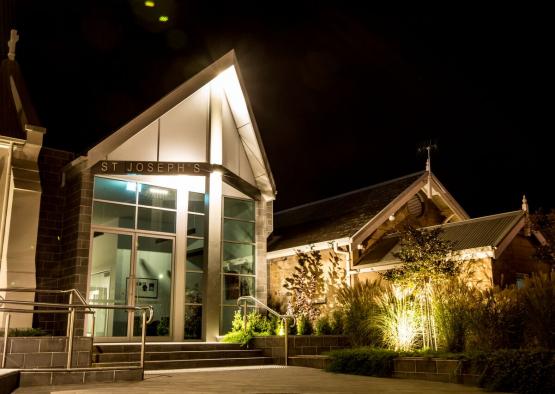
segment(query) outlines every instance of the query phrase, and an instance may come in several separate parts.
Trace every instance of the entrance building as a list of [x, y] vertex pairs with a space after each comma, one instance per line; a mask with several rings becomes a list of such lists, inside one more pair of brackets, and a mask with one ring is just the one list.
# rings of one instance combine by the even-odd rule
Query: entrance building
[[[272, 205], [276, 192], [272, 175], [234, 53], [230, 52], [171, 92], [144, 112], [89, 150], [85, 156], [76, 157], [70, 153], [42, 148], [38, 163], [40, 179], [35, 212], [29, 209], [29, 223], [33, 222], [37, 233], [35, 272], [25, 280], [12, 281], [16, 287], [63, 289], [75, 288], [95, 304], [153, 305], [155, 315], [147, 328], [148, 340], [174, 341], [193, 340], [212, 341], [230, 329], [238, 297], [245, 295], [253, 296], [265, 303], [267, 299], [266, 240], [272, 229]], [[77, 322], [79, 329], [104, 341], [132, 341], [140, 336], [140, 318], [129, 311], [97, 310], [94, 327], [91, 320]], [[37, 315], [32, 318], [14, 322], [13, 327], [40, 327], [59, 334], [65, 330], [65, 316]], [[2, 262], [2, 271], [9, 277], [18, 265], [8, 258]], [[9, 210], [10, 215], [22, 216], [24, 212]], [[40, 294], [36, 294], [37, 301], [48, 301]], [[41, 202], [40, 219], [38, 213], [38, 198]]]
[[[265, 254], [266, 237], [271, 231], [272, 202], [275, 195], [275, 186], [233, 51], [172, 92], [139, 116], [91, 149], [86, 156], [73, 161], [66, 169], [67, 178], [81, 176], [81, 188], [92, 187], [90, 206], [90, 224], [80, 220], [79, 227], [90, 225], [86, 293], [93, 303], [148, 304], [154, 307], [154, 318], [147, 328], [147, 334], [151, 339], [170, 340], [213, 340], [230, 329], [238, 297], [245, 295], [255, 296], [265, 303], [267, 294]], [[98, 311], [93, 335], [109, 340], [131, 340], [140, 334], [140, 317], [124, 311]], [[85, 333], [90, 333], [93, 325], [85, 323]]]

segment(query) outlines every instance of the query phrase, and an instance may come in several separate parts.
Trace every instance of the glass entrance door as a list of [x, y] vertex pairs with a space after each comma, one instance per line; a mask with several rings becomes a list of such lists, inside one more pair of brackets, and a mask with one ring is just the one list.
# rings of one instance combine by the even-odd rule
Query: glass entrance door
[[[151, 323], [147, 325], [147, 336], [156, 337], [166, 337], [170, 335], [172, 303], [172, 286], [173, 244], [173, 238], [157, 237], [138, 235], [136, 245], [134, 279], [133, 297], [134, 305], [151, 305], [154, 309], [154, 314]], [[139, 313], [135, 313], [133, 317], [133, 336], [141, 336], [141, 318]]]
[[[94, 231], [92, 243], [91, 266], [88, 297], [90, 303], [105, 305], [125, 305], [129, 303], [128, 288], [129, 277], [132, 271], [131, 265], [133, 250], [133, 236], [129, 234], [123, 234]], [[124, 310], [115, 310], [97, 309], [96, 314], [96, 320], [94, 328], [94, 337], [128, 337], [128, 312]], [[88, 330], [92, 329], [91, 325], [92, 321], [89, 320]]]
[[[91, 269], [89, 287], [89, 299], [91, 303], [110, 305], [153, 305], [154, 316], [147, 328], [147, 335], [153, 337], [168, 337], [170, 333], [172, 302], [172, 273], [174, 250], [174, 238], [132, 233], [117, 233], [94, 231], [92, 240]], [[95, 337], [113, 337], [121, 340], [141, 335], [141, 317], [139, 313], [129, 312], [122, 310], [110, 310], [98, 309], [96, 312]]]

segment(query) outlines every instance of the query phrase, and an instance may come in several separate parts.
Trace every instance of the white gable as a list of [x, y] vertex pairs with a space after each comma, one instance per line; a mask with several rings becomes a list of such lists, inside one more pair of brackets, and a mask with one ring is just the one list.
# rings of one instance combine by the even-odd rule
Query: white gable
[[210, 143], [210, 125], [211, 111], [219, 111], [211, 107], [211, 86], [214, 84], [224, 91], [225, 99], [222, 103], [222, 145], [223, 165], [244, 180], [258, 188], [266, 200], [273, 200], [275, 196], [275, 187], [249, 101], [243, 86], [234, 54], [232, 51], [180, 86], [144, 112], [90, 150], [87, 156], [87, 166], [91, 167], [101, 160], [186, 162], [210, 162], [208, 155]]
[[223, 165], [230, 170], [251, 184], [256, 185], [254, 175], [246, 154], [243, 143], [236, 128], [236, 124], [227, 100], [225, 100], [222, 106], [223, 142]]

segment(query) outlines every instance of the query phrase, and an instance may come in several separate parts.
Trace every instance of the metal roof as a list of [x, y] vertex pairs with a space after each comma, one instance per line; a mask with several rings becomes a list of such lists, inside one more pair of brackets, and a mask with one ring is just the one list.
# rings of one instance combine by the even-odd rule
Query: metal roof
[[[505, 238], [517, 224], [524, 219], [525, 213], [520, 210], [461, 221], [442, 225], [423, 228], [423, 230], [427, 230], [440, 228], [444, 231], [440, 234], [440, 239], [447, 240], [453, 242], [453, 251], [459, 251], [478, 248], [488, 247], [497, 248]], [[360, 259], [355, 265], [359, 265], [371, 264], [378, 265], [384, 262], [390, 262], [399, 260], [392, 255], [400, 248], [400, 234], [396, 233], [384, 237], [374, 244]], [[396, 239], [396, 243], [391, 241]]]

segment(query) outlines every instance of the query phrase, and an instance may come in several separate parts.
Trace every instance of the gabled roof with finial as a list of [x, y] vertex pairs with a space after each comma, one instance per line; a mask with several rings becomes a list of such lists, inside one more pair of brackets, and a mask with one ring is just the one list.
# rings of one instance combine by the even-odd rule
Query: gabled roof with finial
[[29, 96], [27, 90], [19, 65], [15, 60], [15, 54], [16, 44], [19, 39], [16, 30], [11, 30], [10, 40], [8, 42], [9, 51], [7, 59], [3, 59], [0, 65], [0, 135], [10, 137], [22, 139], [26, 139], [25, 125], [41, 126]]

